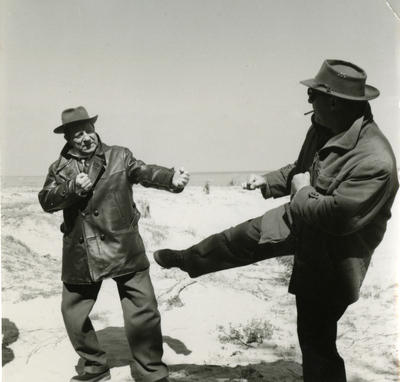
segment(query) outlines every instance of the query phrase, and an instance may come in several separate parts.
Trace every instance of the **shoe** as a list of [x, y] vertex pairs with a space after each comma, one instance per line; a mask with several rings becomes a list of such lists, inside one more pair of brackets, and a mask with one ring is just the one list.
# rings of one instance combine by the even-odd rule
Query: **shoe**
[[109, 370], [108, 369], [99, 373], [92, 373], [84, 372], [83, 374], [75, 376], [69, 381], [71, 382], [79, 382], [83, 381], [88, 382], [95, 382], [106, 381], [111, 379], [111, 375]]
[[160, 265], [162, 267], [167, 269], [175, 267], [179, 268], [184, 271], [183, 263], [184, 264], [183, 260], [183, 256], [181, 252], [182, 251], [167, 249], [161, 249], [163, 250], [158, 250], [154, 252], [153, 256], [156, 263]]

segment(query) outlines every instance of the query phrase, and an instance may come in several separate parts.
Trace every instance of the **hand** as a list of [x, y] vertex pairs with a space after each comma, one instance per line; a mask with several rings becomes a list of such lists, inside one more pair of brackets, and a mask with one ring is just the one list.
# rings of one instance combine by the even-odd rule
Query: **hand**
[[183, 188], [188, 184], [190, 176], [188, 172], [187, 172], [182, 168], [178, 169], [180, 170], [175, 170], [175, 172], [172, 179], [172, 184], [174, 187], [182, 189]]
[[247, 181], [248, 182], [242, 183], [242, 188], [248, 190], [254, 190], [263, 186], [267, 183], [266, 182], [265, 178], [259, 175], [253, 174], [252, 173]]
[[293, 195], [297, 193], [301, 188], [311, 185], [310, 180], [310, 175], [309, 171], [304, 173], [300, 173], [295, 175], [292, 180], [291, 185], [291, 194]]
[[77, 194], [80, 194], [88, 192], [93, 186], [92, 182], [91, 181], [86, 173], [79, 173], [76, 177], [75, 179], [76, 191]]

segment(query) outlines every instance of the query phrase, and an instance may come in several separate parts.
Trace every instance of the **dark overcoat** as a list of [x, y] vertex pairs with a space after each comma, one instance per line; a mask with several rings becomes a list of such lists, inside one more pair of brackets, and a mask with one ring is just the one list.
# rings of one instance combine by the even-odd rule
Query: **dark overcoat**
[[50, 213], [63, 210], [64, 221], [61, 227], [63, 240], [62, 280], [67, 283], [76, 284], [86, 284], [100, 281], [104, 279], [131, 273], [147, 268], [149, 265], [142, 239], [138, 230], [138, 222], [140, 215], [133, 198], [132, 185], [138, 183], [146, 187], [152, 187], [175, 192], [182, 191], [172, 186], [174, 170], [155, 165], [148, 165], [141, 161], [135, 159], [129, 149], [117, 146], [108, 146], [101, 142], [90, 162], [88, 174], [94, 186], [88, 194], [80, 196], [75, 191], [75, 178], [80, 171], [77, 160], [68, 154], [68, 144], [64, 147], [59, 158], [50, 167], [43, 188], [39, 193], [39, 200], [43, 209]]
[[311, 185], [300, 189], [289, 203], [264, 215], [261, 243], [285, 241], [287, 236], [294, 236], [294, 267], [289, 288], [289, 292], [309, 298], [328, 298], [349, 304], [358, 300], [360, 288], [368, 268], [372, 254], [383, 238], [388, 220], [391, 216], [391, 208], [399, 186], [398, 182], [396, 161], [391, 146], [371, 117], [360, 117], [348, 130], [321, 143], [324, 128], [315, 124], [311, 126], [296, 162], [265, 175], [266, 185], [262, 190], [264, 197], [279, 197], [290, 194], [291, 180], [295, 174], [309, 171], [311, 176]]

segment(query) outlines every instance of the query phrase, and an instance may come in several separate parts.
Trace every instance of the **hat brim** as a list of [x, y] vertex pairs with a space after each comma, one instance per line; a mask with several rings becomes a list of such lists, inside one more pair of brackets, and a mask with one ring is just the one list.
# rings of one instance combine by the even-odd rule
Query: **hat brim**
[[93, 123], [95, 123], [98, 117], [98, 115], [96, 115], [96, 116], [84, 119], [73, 121], [59, 126], [53, 130], [54, 133], [59, 134], [64, 134], [67, 128], [71, 127], [75, 125], [85, 121], [89, 121]]
[[370, 85], [365, 85], [365, 95], [361, 97], [353, 96], [342, 93], [336, 92], [332, 90], [328, 91], [326, 87], [322, 86], [314, 78], [305, 80], [299, 82], [306, 86], [322, 92], [339, 98], [356, 101], [364, 101], [371, 100], [378, 97], [380, 93], [378, 89]]

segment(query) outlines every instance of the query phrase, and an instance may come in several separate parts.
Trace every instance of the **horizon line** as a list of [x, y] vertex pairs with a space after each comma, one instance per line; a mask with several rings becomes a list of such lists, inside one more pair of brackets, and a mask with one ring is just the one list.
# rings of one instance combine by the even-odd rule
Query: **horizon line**
[[[246, 173], [253, 173], [251, 172], [257, 173], [261, 173], [271, 171], [269, 170], [240, 170], [234, 171], [236, 170], [222, 171], [194, 171], [189, 173], [198, 175], [203, 174], [225, 174]], [[44, 177], [48, 174], [46, 173], [47, 174], [35, 175], [30, 175], [24, 174], [19, 175], [1, 174], [0, 176], [3, 177]]]

